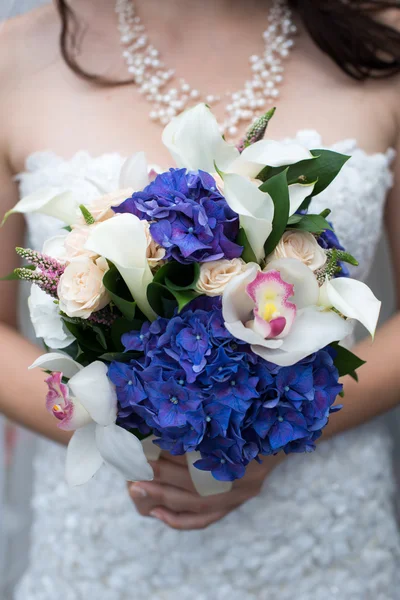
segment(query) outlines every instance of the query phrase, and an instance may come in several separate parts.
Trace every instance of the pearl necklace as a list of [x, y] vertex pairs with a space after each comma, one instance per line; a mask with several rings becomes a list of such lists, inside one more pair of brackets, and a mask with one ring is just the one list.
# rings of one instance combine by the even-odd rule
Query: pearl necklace
[[[221, 101], [221, 97], [209, 94], [203, 96], [200, 92], [183, 79], [179, 79], [179, 84], [174, 83], [176, 71], [166, 67], [160, 58], [160, 53], [150, 42], [144, 26], [136, 12], [135, 6], [132, 0], [116, 0], [115, 10], [118, 17], [118, 26], [124, 58], [133, 81], [138, 86], [138, 90], [152, 106], [149, 116], [151, 120], [164, 126], [174, 117], [190, 106], [202, 101], [211, 106]], [[283, 80], [283, 59], [287, 58], [294, 43], [292, 37], [297, 32], [291, 18], [291, 11], [284, 0], [273, 0], [268, 17], [268, 26], [263, 35], [265, 47], [262, 56], [252, 55], [249, 60], [252, 74], [251, 79], [245, 82], [244, 88], [233, 93], [226, 92], [225, 120], [221, 126], [221, 132], [227, 137], [235, 138], [242, 122], [248, 123], [254, 121], [256, 115], [265, 112], [266, 105], [274, 103], [279, 95], [279, 86]]]

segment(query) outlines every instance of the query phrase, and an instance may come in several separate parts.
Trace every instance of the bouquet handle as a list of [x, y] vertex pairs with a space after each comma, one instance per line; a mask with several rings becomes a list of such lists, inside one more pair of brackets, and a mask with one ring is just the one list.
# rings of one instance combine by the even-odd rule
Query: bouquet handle
[[[194, 466], [194, 463], [201, 458], [200, 452], [191, 452], [186, 454], [189, 471], [195, 488], [200, 495], [204, 497], [229, 492], [232, 488], [232, 482], [226, 481], [219, 481], [215, 479], [209, 471], [201, 471]], [[150, 461], [158, 460], [161, 453], [161, 449], [153, 443], [155, 436], [150, 436], [141, 441], [146, 458]]]

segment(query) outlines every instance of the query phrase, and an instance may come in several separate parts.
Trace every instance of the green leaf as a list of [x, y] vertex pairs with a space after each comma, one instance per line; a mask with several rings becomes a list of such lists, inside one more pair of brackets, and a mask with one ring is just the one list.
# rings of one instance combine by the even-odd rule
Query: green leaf
[[347, 375], [349, 375], [358, 382], [358, 378], [356, 370], [360, 367], [366, 362], [361, 359], [353, 353], [335, 342], [330, 345], [334, 347], [337, 354], [334, 359], [334, 363], [339, 372], [340, 377]]
[[290, 227], [297, 230], [305, 231], [316, 234], [320, 234], [327, 229], [332, 231], [332, 228], [326, 219], [320, 215], [314, 214], [306, 214], [308, 215], [303, 215], [301, 219]]
[[329, 208], [325, 209], [319, 214], [324, 218], [327, 218], [331, 213], [332, 212], [331, 209], [327, 209]]
[[104, 332], [101, 328], [101, 327], [96, 325], [92, 327], [93, 330], [96, 335], [96, 339], [102, 347], [106, 350], [107, 348], [107, 343]]
[[317, 181], [311, 196], [319, 195], [333, 181], [350, 157], [330, 150], [320, 149], [310, 150], [315, 159], [304, 160], [289, 166], [272, 168], [268, 167], [264, 168], [257, 177], [262, 180], [267, 180], [286, 169], [288, 169], [288, 173], [287, 177], [289, 185], [296, 183], [301, 183], [305, 184]]
[[265, 254], [267, 256], [273, 251], [281, 238], [287, 226], [289, 216], [290, 206], [289, 194], [287, 182], [287, 169], [269, 179], [260, 186], [260, 190], [269, 194], [271, 197], [274, 204], [274, 216], [272, 226], [272, 231], [267, 240], [264, 246]]
[[178, 304], [178, 312], [179, 312], [188, 304], [193, 300], [199, 296], [200, 294], [196, 292], [191, 290], [185, 290], [181, 291], [173, 290], [175, 291], [170, 290]]
[[95, 219], [94, 218], [88, 209], [82, 204], [79, 207], [87, 225], [91, 225], [95, 223]]
[[197, 263], [193, 263], [189, 265], [183, 265], [175, 261], [171, 261], [162, 266], [156, 273], [153, 280], [156, 283], [166, 284], [168, 280], [168, 286], [170, 290], [195, 290], [200, 273], [200, 265]]
[[115, 267], [111, 267], [105, 274], [103, 278], [103, 283], [112, 300], [126, 318], [130, 320], [134, 320], [136, 309], [136, 303], [133, 299], [124, 281], [118, 271]]
[[133, 331], [138, 331], [141, 329], [142, 323], [141, 321], [135, 319], [131, 320], [124, 318], [118, 318], [113, 324], [110, 331], [111, 339], [114, 349], [119, 352], [123, 350], [124, 348], [121, 342], [121, 338], [123, 334]]
[[[19, 280], [20, 278], [18, 275], [18, 271], [14, 270], [13, 272], [6, 276], [0, 278], [0, 281], [12, 281]], [[32, 265], [28, 265], [24, 266], [24, 269], [27, 269], [33, 271], [36, 269], [36, 266]]]
[[290, 216], [288, 220], [288, 226], [297, 224], [298, 223], [301, 221], [304, 215], [299, 214], [295, 214], [291, 216]]
[[126, 363], [124, 362], [129, 362], [134, 359], [138, 357], [139, 353], [121, 352], [109, 352], [100, 356], [99, 359], [104, 361], [107, 362], [111, 362], [116, 361]]
[[163, 284], [152, 281], [147, 288], [147, 298], [151, 306], [158, 316], [166, 318], [171, 318], [178, 303], [173, 293]]
[[258, 262], [256, 257], [251, 247], [244, 229], [240, 227], [239, 233], [235, 242], [244, 248], [241, 258], [247, 263], [252, 262]]
[[66, 327], [74, 336], [78, 342], [83, 351], [88, 350], [97, 354], [102, 354], [104, 350], [104, 346], [98, 341], [96, 332], [89, 328], [84, 329], [75, 323], [73, 323], [63, 317], [63, 321]]

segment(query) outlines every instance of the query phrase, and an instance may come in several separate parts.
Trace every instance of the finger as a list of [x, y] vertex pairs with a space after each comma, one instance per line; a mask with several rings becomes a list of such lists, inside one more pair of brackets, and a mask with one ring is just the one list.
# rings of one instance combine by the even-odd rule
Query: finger
[[153, 468], [154, 474], [154, 482], [163, 483], [187, 490], [193, 493], [196, 493], [187, 465], [188, 464], [182, 465], [162, 458], [157, 461], [150, 463]]
[[[160, 506], [165, 507], [175, 512], [186, 512], [205, 513], [212, 510], [211, 503], [209, 500], [180, 488], [163, 484], [159, 484], [154, 482], [142, 482], [131, 486], [130, 491], [131, 496], [141, 513], [149, 514], [152, 509], [156, 506]], [[146, 496], [142, 493], [145, 492]]]
[[222, 519], [228, 513], [225, 511], [211, 512], [204, 514], [197, 514], [188, 512], [176, 513], [163, 507], [158, 507], [152, 510], [151, 515], [152, 516], [162, 521], [170, 527], [177, 530], [200, 530], [205, 528]]

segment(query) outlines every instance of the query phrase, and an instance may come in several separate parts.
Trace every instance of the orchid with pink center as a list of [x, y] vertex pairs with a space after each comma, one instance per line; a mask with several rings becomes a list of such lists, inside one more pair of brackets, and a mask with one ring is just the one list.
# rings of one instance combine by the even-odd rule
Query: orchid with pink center
[[[117, 469], [127, 480], [134, 481], [152, 480], [153, 472], [146, 458], [140, 441], [132, 434], [116, 425], [117, 411], [117, 400], [115, 388], [107, 376], [107, 367], [103, 362], [96, 361], [84, 368], [67, 355], [60, 353], [49, 353], [38, 358], [29, 368], [39, 367], [53, 372], [47, 380], [48, 388], [46, 407], [59, 421], [58, 426], [64, 430], [75, 430], [68, 446], [66, 464], [66, 478], [68, 483], [73, 486], [84, 484], [94, 476], [103, 463], [108, 463]], [[67, 385], [62, 382], [63, 375], [70, 380]]]
[[268, 361], [283, 366], [292, 365], [334, 341], [341, 341], [353, 331], [352, 323], [330, 309], [325, 309], [319, 305], [320, 289], [313, 271], [299, 260], [286, 258], [275, 260], [268, 264], [264, 272], [260, 272], [260, 267], [254, 263], [249, 263], [247, 270], [233, 279], [226, 287], [223, 294], [223, 313], [226, 327], [233, 336], [250, 344], [253, 352]]
[[284, 281], [278, 271], [272, 270], [267, 272], [257, 272], [255, 279], [246, 287], [246, 292], [253, 301], [255, 305], [254, 311], [254, 320], [245, 324], [266, 339], [271, 339], [276, 338], [285, 332], [289, 330], [296, 316], [296, 305], [288, 300], [294, 295], [294, 286]]

